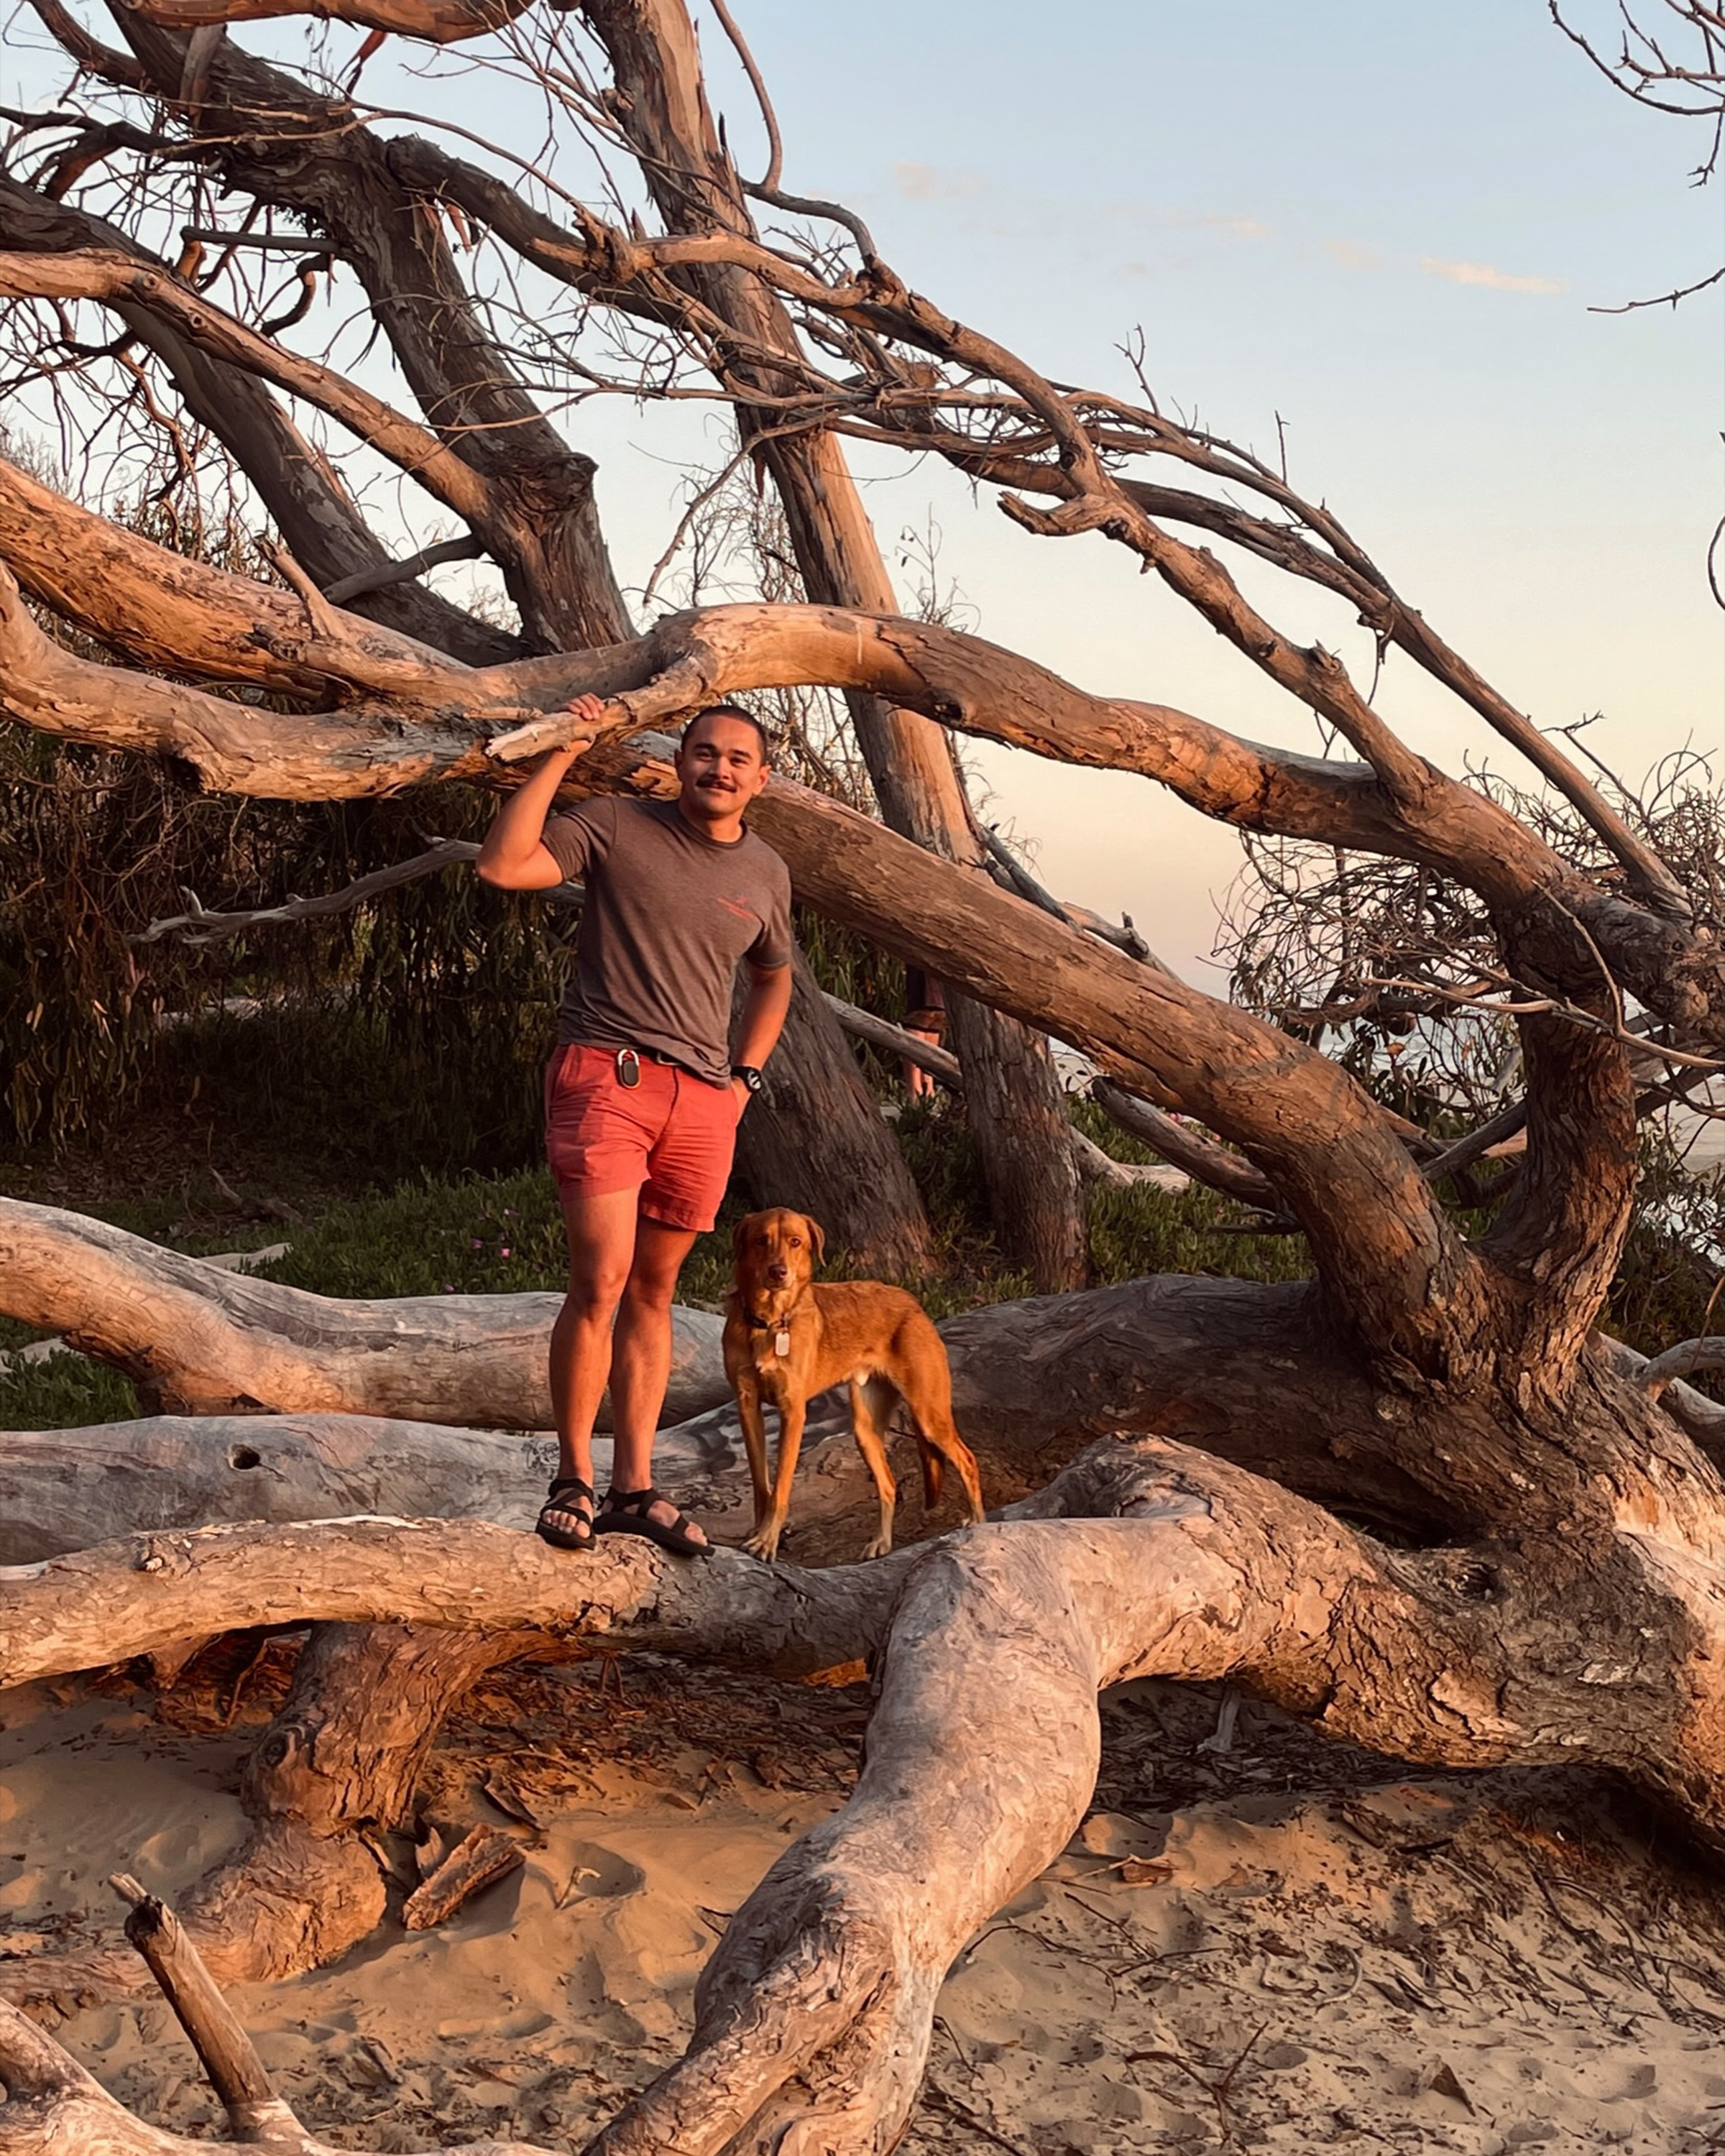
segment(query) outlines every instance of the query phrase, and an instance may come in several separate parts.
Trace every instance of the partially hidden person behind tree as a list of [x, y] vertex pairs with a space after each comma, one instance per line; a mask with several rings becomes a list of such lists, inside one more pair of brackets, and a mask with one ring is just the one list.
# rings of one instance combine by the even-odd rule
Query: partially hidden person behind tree
[[[903, 1028], [915, 1038], [935, 1047], [942, 1045], [947, 1017], [943, 983], [922, 968], [906, 966]], [[912, 1100], [935, 1097], [938, 1090], [933, 1076], [919, 1065], [905, 1059], [901, 1060], [901, 1077], [906, 1091]]]
[[[545, 1089], [546, 1151], [559, 1189], [571, 1259], [567, 1294], [552, 1333], [550, 1375], [561, 1459], [536, 1532], [559, 1549], [584, 1550], [603, 1532], [639, 1534], [681, 1556], [710, 1553], [706, 1533], [652, 1487], [651, 1455], [672, 1361], [672, 1306], [679, 1272], [699, 1233], [711, 1229], [730, 1175], [737, 1128], [785, 1020], [793, 988], [789, 875], [781, 859], [747, 827], [745, 813], [768, 782], [768, 746], [761, 722], [740, 706], [715, 704], [689, 721], [675, 759], [680, 793], [669, 803], [595, 798], [567, 814], [551, 814], [557, 788], [584, 742], [547, 755], [495, 818], [475, 863], [480, 876], [501, 888], [530, 891], [578, 880], [587, 894]], [[594, 1422], [608, 1381], [614, 1443], [612, 1486], [595, 1515], [592, 1443]], [[731, 1014], [735, 972], [746, 963], [752, 976], [732, 1047]], [[583, 696], [568, 708], [596, 728], [606, 717], [599, 699]]]

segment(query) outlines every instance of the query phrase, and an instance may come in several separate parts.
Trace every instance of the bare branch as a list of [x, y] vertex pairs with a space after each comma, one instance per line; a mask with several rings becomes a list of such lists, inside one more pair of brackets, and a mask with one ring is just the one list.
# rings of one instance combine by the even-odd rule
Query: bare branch
[[489, 521], [490, 497], [478, 475], [427, 430], [331, 368], [298, 358], [215, 307], [205, 295], [124, 255], [83, 251], [54, 257], [13, 254], [0, 254], [0, 297], [33, 296], [142, 303], [172, 322], [194, 346], [301, 398], [342, 423], [459, 515], [481, 526]]
[[360, 597], [390, 586], [416, 579], [430, 568], [450, 562], [479, 558], [484, 552], [480, 542], [471, 536], [449, 540], [427, 547], [403, 560], [361, 572], [323, 587], [323, 597], [334, 604], [344, 606]]
[[170, 31], [304, 14], [357, 24], [382, 33], [393, 33], [441, 45], [493, 33], [518, 18], [531, 0], [127, 0], [141, 18]]
[[1658, 1399], [1672, 1381], [1687, 1377], [1697, 1372], [1725, 1369], [1725, 1336], [1704, 1336], [1686, 1341], [1649, 1361], [1639, 1374], [1637, 1383], [1649, 1399]]

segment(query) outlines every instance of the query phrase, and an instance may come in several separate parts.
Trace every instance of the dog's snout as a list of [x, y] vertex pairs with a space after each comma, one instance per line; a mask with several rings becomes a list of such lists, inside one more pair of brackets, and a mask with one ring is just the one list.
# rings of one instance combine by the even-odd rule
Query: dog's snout
[[789, 1278], [789, 1268], [783, 1260], [773, 1260], [766, 1268], [768, 1278], [776, 1284], [782, 1284]]

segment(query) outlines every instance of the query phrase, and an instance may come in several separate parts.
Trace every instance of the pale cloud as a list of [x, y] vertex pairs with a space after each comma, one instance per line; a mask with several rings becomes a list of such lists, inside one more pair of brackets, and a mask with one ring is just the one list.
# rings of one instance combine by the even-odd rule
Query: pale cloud
[[961, 198], [978, 192], [982, 185], [981, 177], [974, 172], [935, 167], [919, 162], [896, 162], [892, 167], [893, 182], [899, 193], [906, 199], [916, 202], [929, 202]]
[[1200, 219], [1204, 224], [1222, 229], [1235, 236], [1245, 239], [1257, 239], [1269, 236], [1270, 228], [1260, 220], [1247, 216], [1215, 213], [1204, 213]]
[[1423, 273], [1464, 285], [1532, 295], [1556, 295], [1568, 289], [1562, 280], [1512, 275], [1491, 265], [1425, 256], [1420, 259], [1419, 267]]
[[1387, 267], [1387, 259], [1380, 249], [1348, 239], [1332, 239], [1325, 243], [1326, 252], [1343, 266], [1358, 270], [1376, 270]]

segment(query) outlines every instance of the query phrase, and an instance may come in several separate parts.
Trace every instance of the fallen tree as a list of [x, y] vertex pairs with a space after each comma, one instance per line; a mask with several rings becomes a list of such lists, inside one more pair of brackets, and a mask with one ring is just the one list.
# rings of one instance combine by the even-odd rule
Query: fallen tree
[[[561, 1299], [553, 1294], [456, 1295], [338, 1301], [182, 1255], [88, 1216], [0, 1198], [0, 1306], [7, 1315], [64, 1337], [68, 1346], [125, 1371], [151, 1409], [168, 1414], [336, 1413], [522, 1430], [544, 1430], [552, 1422], [544, 1348]], [[709, 1313], [678, 1307], [667, 1416], [679, 1421], [728, 1397], [716, 1351], [721, 1321]]]
[[[20, 191], [105, 223], [50, 250], [22, 211], [0, 229], [0, 295], [13, 299], [20, 361], [112, 396], [113, 340], [139, 340], [161, 410], [234, 382], [221, 435], [287, 539], [273, 584], [189, 561], [18, 474], [0, 470], [0, 693], [14, 719], [61, 737], [168, 758], [214, 790], [349, 798], [448, 778], [501, 788], [524, 755], [570, 734], [576, 691], [607, 701], [573, 789], [662, 793], [665, 748], [643, 731], [751, 688], [824, 685], [962, 734], [1151, 780], [1240, 829], [1409, 864], [1424, 893], [1466, 892], [1490, 946], [1427, 952], [1394, 990], [1402, 1019], [1482, 1006], [1516, 1027], [1525, 1091], [1486, 1123], [1438, 1147], [1307, 1038], [1199, 992], [1025, 888], [926, 802], [896, 830], [789, 783], [759, 803], [801, 896], [1027, 1029], [1080, 1045], [1130, 1099], [1199, 1127], [1187, 1162], [1306, 1239], [1316, 1279], [1296, 1287], [1171, 1280], [975, 1314], [948, 1327], [972, 1436], [1004, 1447], [1151, 1428], [1086, 1454], [1015, 1517], [859, 1569], [773, 1571], [724, 1555], [684, 1573], [637, 1551], [573, 1568], [492, 1526], [378, 1522], [189, 1530], [52, 1558], [8, 1576], [0, 1634], [13, 1676], [85, 1666], [239, 1623], [319, 1625], [248, 1782], [253, 1840], [187, 1913], [218, 1969], [279, 1974], [352, 1943], [384, 1906], [358, 1825], [397, 1815], [439, 1715], [485, 1666], [589, 1637], [776, 1669], [872, 1656], [880, 1690], [865, 1772], [849, 1804], [775, 1866], [713, 1956], [687, 2057], [600, 2136], [604, 2150], [886, 2149], [909, 2119], [942, 1971], [971, 1928], [1058, 1846], [1088, 1794], [1098, 1686], [1134, 1673], [1229, 1677], [1396, 1757], [1458, 1765], [1591, 1760], [1620, 1774], [1712, 1849], [1725, 1842], [1725, 1484], [1683, 1401], [1594, 1337], [1634, 1208], [1640, 1065], [1708, 1075], [1725, 1050], [1725, 928], [1716, 866], [1681, 857], [1444, 640], [1330, 511], [1253, 454], [1138, 400], [1061, 383], [909, 288], [850, 211], [742, 180], [703, 117], [693, 28], [679, 0], [608, 0], [575, 10], [612, 67], [607, 105], [566, 95], [542, 46], [521, 46], [568, 128], [649, 160], [660, 225], [617, 222], [509, 157], [375, 131], [347, 95], [256, 59], [223, 31], [220, 0], [188, 34], [180, 0], [116, 8], [116, 48], [34, 0], [68, 56], [136, 116], [130, 131], [71, 105]], [[525, 387], [523, 372], [623, 392], [719, 398], [787, 504], [812, 520], [840, 438], [951, 463], [1029, 535], [1117, 544], [1337, 739], [1333, 757], [1264, 748], [1167, 705], [1093, 694], [994, 643], [898, 613], [835, 552], [819, 603], [698, 606], [628, 635], [598, 532], [590, 470]], [[463, 526], [516, 601], [518, 639], [406, 603], [344, 608], [359, 511], [316, 455], [283, 464], [289, 414], [317, 413]], [[1523, 755], [1586, 835], [1574, 844], [1409, 747], [1306, 621], [1273, 622], [1235, 578], [1241, 561], [1298, 616], [1309, 588], [1353, 607], [1385, 655], [1417, 668]], [[391, 401], [300, 346], [264, 302], [256, 266], [286, 241], [371, 310], [397, 377]], [[203, 1404], [256, 1397], [257, 1340], [227, 1317]], [[190, 253], [177, 265], [123, 222], [138, 200], [181, 203]], [[450, 18], [351, 0], [344, 21], [441, 37]], [[1491, 1158], [1515, 1125], [1525, 1150], [1455, 1209], [1455, 1174]], [[30, 2102], [67, 2095], [64, 2069], [28, 2050], [13, 2073]], [[5, 2106], [0, 2148], [40, 2146], [46, 2114]], [[93, 1301], [75, 1332], [128, 1354], [117, 1312]], [[219, 228], [195, 221], [213, 179], [244, 208]], [[595, 317], [634, 354], [633, 372], [583, 337]], [[447, 244], [453, 224], [503, 276], [489, 283]], [[934, 735], [897, 726], [892, 754], [925, 759]], [[22, 594], [104, 654], [48, 635]], [[308, 1359], [279, 1306], [257, 1318]], [[1064, 1117], [1045, 1149], [1070, 1168]]]

